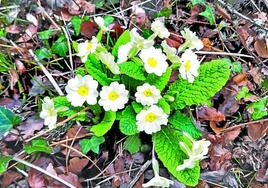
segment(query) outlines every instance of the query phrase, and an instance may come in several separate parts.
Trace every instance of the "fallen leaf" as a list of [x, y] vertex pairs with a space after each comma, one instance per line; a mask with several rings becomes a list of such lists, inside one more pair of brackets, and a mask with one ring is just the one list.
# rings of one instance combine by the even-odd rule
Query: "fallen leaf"
[[85, 158], [81, 159], [77, 157], [72, 158], [69, 162], [69, 171], [75, 174], [78, 174], [82, 172], [83, 168], [86, 168], [84, 167], [88, 164], [89, 160]]
[[212, 47], [212, 43], [210, 39], [208, 38], [203, 38], [202, 41], [204, 45], [203, 49], [201, 50], [207, 51], [211, 51], [213, 46]]
[[260, 122], [258, 122], [251, 124], [247, 125], [247, 129], [248, 135], [249, 136], [251, 140], [255, 141], [261, 138], [266, 135], [266, 134], [268, 130], [268, 120]]
[[96, 36], [96, 35], [98, 31], [98, 26], [95, 22], [91, 21], [85, 21], [87, 22], [83, 22], [81, 25], [81, 35], [82, 35], [90, 39], [91, 38], [93, 37], [91, 36]]
[[70, 172], [66, 175], [64, 174], [59, 175], [59, 179], [60, 178], [68, 182], [77, 188], [82, 188], [82, 186], [79, 181], [78, 176]]
[[17, 69], [20, 75], [26, 72], [26, 69], [24, 65], [20, 60], [16, 59], [15, 62]]
[[20, 130], [22, 135], [23, 139], [26, 139], [33, 136], [35, 131], [41, 130], [43, 128], [44, 124], [44, 120], [43, 120], [36, 116], [32, 116], [28, 118], [27, 119], [27, 120], [20, 124], [21, 125], [16, 128], [19, 130]]
[[249, 72], [252, 77], [254, 82], [259, 85], [261, 85], [262, 81], [263, 81], [262, 76], [261, 70], [260, 68], [251, 66], [250, 69], [250, 71]]
[[33, 25], [38, 26], [38, 21], [36, 17], [32, 14], [31, 13], [27, 13], [26, 15], [26, 19], [33, 24]]
[[12, 110], [14, 108], [21, 106], [21, 101], [17, 99], [5, 98], [1, 98], [0, 101], [0, 106], [4, 106], [9, 109]]
[[226, 10], [226, 9], [223, 8], [217, 4], [216, 3], [215, 9], [216, 7], [216, 13], [221, 16], [225, 19], [229, 20], [233, 20], [232, 19], [230, 15]]
[[32, 39], [33, 35], [37, 33], [37, 27], [32, 24], [30, 24], [25, 31], [25, 35], [24, 33], [16, 42], [18, 43], [22, 42], [26, 42]]
[[167, 43], [170, 47], [179, 48], [179, 46], [182, 44], [172, 39], [168, 38], [166, 40]]
[[254, 44], [254, 47], [258, 55], [263, 58], [268, 58], [268, 52], [267, 45], [265, 40], [257, 39], [256, 40]]
[[233, 141], [237, 138], [241, 131], [241, 127], [236, 127], [238, 128], [235, 128], [229, 131], [223, 133], [226, 140], [226, 141], [231, 142], [229, 141]]
[[217, 122], [224, 121], [225, 119], [225, 118], [224, 114], [223, 114], [215, 109], [216, 108], [210, 107], [209, 107], [203, 106], [205, 107], [201, 107], [198, 111], [198, 116], [201, 121], [212, 121]]
[[73, 138], [83, 136], [87, 134], [88, 132], [87, 130], [82, 127], [83, 126], [76, 125], [69, 129], [64, 137], [65, 139], [69, 138]]
[[17, 25], [16, 24], [12, 24], [12, 25], [6, 27], [5, 29], [7, 33], [17, 34], [21, 32], [21, 28]]
[[214, 132], [215, 133], [218, 135], [219, 134], [224, 130], [225, 126], [226, 125], [222, 126], [218, 126], [218, 123], [214, 121], [210, 121], [209, 126], [210, 124], [210, 127]]
[[14, 87], [18, 81], [19, 80], [19, 76], [16, 70], [15, 69], [11, 69], [9, 72], [9, 77], [10, 85], [10, 89], [13, 90], [14, 88]]
[[4, 187], [8, 187], [8, 185], [10, 185], [12, 183], [16, 182], [22, 178], [23, 177], [20, 173], [13, 171], [8, 171], [4, 173], [2, 177], [2, 186]]

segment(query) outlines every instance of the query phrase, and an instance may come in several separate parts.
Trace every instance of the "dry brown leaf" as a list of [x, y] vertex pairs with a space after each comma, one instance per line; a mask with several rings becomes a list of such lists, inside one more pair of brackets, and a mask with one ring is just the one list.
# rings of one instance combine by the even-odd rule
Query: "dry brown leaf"
[[265, 40], [257, 39], [256, 40], [254, 44], [254, 47], [258, 55], [263, 58], [268, 58], [268, 52], [267, 45]]
[[44, 124], [44, 120], [41, 119], [36, 116], [32, 116], [28, 118], [27, 119], [27, 120], [20, 124], [21, 125], [16, 128], [19, 130], [20, 130], [22, 135], [23, 139], [26, 139], [33, 136], [35, 131], [41, 130], [42, 129]]
[[201, 121], [212, 121], [217, 122], [224, 121], [225, 119], [225, 118], [224, 114], [223, 114], [215, 109], [216, 108], [210, 107], [201, 107], [201, 108], [198, 112], [198, 116]]
[[88, 164], [89, 160], [85, 158], [81, 159], [77, 157], [72, 158], [69, 162], [69, 171], [75, 174], [77, 174], [81, 173], [84, 167]]
[[232, 19], [229, 13], [223, 8], [217, 4], [216, 3], [215, 9], [216, 7], [216, 13], [221, 16], [225, 19], [229, 20], [233, 20]]
[[81, 35], [82, 35], [90, 39], [91, 38], [93, 37], [91, 36], [96, 36], [96, 35], [98, 31], [98, 26], [95, 22], [91, 21], [86, 21], [88, 22], [83, 22], [81, 25]]
[[23, 177], [21, 174], [14, 171], [8, 171], [4, 173], [2, 177], [3, 177], [2, 180], [2, 186], [5, 187], [6, 187], [12, 183], [17, 181]]
[[241, 127], [236, 127], [238, 128], [235, 128], [229, 131], [223, 133], [226, 140], [229, 141], [233, 141], [237, 138], [241, 131]]
[[19, 76], [16, 70], [15, 69], [11, 69], [9, 72], [9, 77], [10, 85], [10, 89], [13, 90], [14, 86], [15, 86], [19, 79]]
[[249, 124], [247, 127], [248, 136], [249, 136], [251, 140], [255, 141], [261, 138], [267, 133], [268, 129], [268, 121], [266, 120], [267, 121], [252, 123], [254, 124]]

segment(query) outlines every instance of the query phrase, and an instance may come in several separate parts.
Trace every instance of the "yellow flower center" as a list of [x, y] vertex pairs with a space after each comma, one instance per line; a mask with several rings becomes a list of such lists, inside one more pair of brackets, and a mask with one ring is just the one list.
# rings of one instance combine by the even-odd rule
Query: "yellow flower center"
[[54, 111], [51, 107], [48, 111], [49, 116], [54, 116]]
[[155, 68], [157, 65], [157, 60], [154, 58], [149, 58], [147, 62], [148, 63], [150, 67]]
[[143, 94], [147, 97], [149, 97], [153, 95], [152, 91], [149, 89], [145, 89], [147, 90], [144, 90]]
[[89, 92], [88, 89], [88, 87], [84, 86], [80, 86], [77, 91], [78, 94], [82, 96], [87, 96]]
[[155, 121], [156, 119], [156, 115], [155, 114], [150, 112], [151, 113], [149, 113], [146, 115], [145, 119], [147, 122], [151, 122], [151, 123]]
[[93, 46], [91, 42], [89, 42], [87, 46], [86, 50], [89, 51], [91, 50]]
[[113, 92], [110, 92], [108, 96], [109, 100], [114, 101], [119, 97], [118, 93], [115, 91], [111, 91]]
[[189, 72], [191, 67], [191, 63], [188, 59], [185, 63], [185, 68], [186, 72]]

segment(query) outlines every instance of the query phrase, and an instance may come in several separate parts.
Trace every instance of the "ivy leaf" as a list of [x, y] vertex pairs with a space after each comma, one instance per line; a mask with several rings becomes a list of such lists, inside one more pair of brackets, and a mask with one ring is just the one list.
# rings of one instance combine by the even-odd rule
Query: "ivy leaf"
[[24, 151], [28, 154], [30, 154], [34, 152], [42, 152], [50, 154], [53, 152], [52, 148], [50, 146], [49, 147], [46, 140], [42, 139], [34, 139], [36, 140], [32, 140], [31, 144], [24, 145], [23, 147]]
[[206, 17], [210, 24], [211, 25], [215, 24], [214, 10], [213, 9], [210, 5], [206, 5], [205, 7], [205, 11], [201, 12], [199, 15]]
[[21, 118], [13, 113], [13, 112], [8, 109], [7, 109], [4, 107], [0, 106], [0, 139], [2, 139], [5, 133], [6, 133], [15, 125], [17, 125], [21, 122]]
[[155, 13], [154, 16], [154, 18], [161, 17], [169, 17], [172, 13], [172, 8], [170, 7], [166, 7], [160, 10], [160, 11]]
[[38, 33], [39, 38], [42, 40], [46, 40], [50, 38], [53, 34], [53, 30], [51, 29], [47, 30], [46, 30]]
[[9, 163], [12, 158], [11, 156], [0, 155], [0, 175], [4, 173], [6, 170], [7, 172], [7, 168]]
[[170, 105], [168, 104], [164, 98], [161, 98], [158, 103], [157, 106], [161, 107], [163, 111], [167, 114], [170, 114], [171, 109], [170, 111]]
[[120, 120], [119, 127], [121, 132], [126, 135], [133, 135], [139, 132], [137, 129], [136, 120], [136, 115], [134, 110], [131, 105], [130, 105], [126, 107], [122, 113], [122, 116]]
[[95, 135], [99, 137], [104, 135], [111, 129], [113, 124], [116, 119], [116, 113], [112, 111], [107, 111], [106, 110], [105, 115], [102, 121], [98, 124], [91, 127], [90, 131], [92, 131]]
[[104, 25], [107, 26], [111, 24], [114, 20], [114, 17], [107, 15], [106, 15], [103, 17], [104, 21]]
[[121, 74], [124, 74], [128, 76], [137, 80], [141, 80], [142, 81], [146, 80], [146, 76], [145, 78], [144, 73], [143, 67], [133, 62], [129, 61], [130, 62], [126, 62], [119, 64], [119, 66]]
[[67, 109], [63, 111], [59, 111], [58, 114], [59, 117], [69, 117], [79, 112], [79, 113], [80, 114], [73, 119], [73, 120], [84, 121], [88, 119], [85, 111], [80, 112], [83, 108], [84, 107], [73, 107], [69, 101], [68, 101], [66, 96], [60, 96], [53, 98], [55, 108], [58, 109]]
[[51, 50], [50, 50], [46, 48], [40, 48], [42, 49], [38, 49], [35, 51], [35, 55], [39, 58], [38, 59], [42, 60], [46, 58], [47, 58], [47, 59], [52, 57], [52, 55]]
[[71, 20], [71, 22], [74, 28], [75, 34], [77, 37], [80, 33], [82, 21], [82, 19], [78, 16], [73, 16]]
[[132, 154], [137, 153], [140, 149], [141, 145], [141, 141], [139, 137], [139, 134], [134, 135], [130, 136], [129, 136], [124, 143], [123, 147], [125, 147], [123, 148], [127, 150]]
[[190, 118], [178, 111], [176, 111], [173, 115], [169, 117], [169, 123], [178, 129], [188, 133], [189, 134], [195, 139], [201, 138], [202, 134], [195, 126]]
[[199, 69], [199, 75], [192, 84], [187, 81], [188, 80], [183, 80], [180, 76], [177, 81], [171, 84], [167, 92], [167, 96], [171, 96], [175, 97], [175, 101], [170, 105], [174, 109], [182, 109], [187, 106], [205, 104], [203, 103], [208, 103], [209, 99], [212, 97], [225, 85], [229, 78], [230, 74], [230, 63], [229, 59], [216, 59], [201, 65]]
[[248, 105], [247, 108], [252, 114], [250, 115], [252, 115], [252, 119], [255, 120], [261, 119], [263, 117], [268, 115], [268, 111], [266, 105], [267, 107], [268, 102], [268, 98], [264, 98], [260, 99], [261, 100], [255, 102]]
[[57, 41], [54, 42], [51, 48], [52, 49], [52, 53], [54, 53], [60, 55], [62, 57], [66, 57], [66, 53], [68, 52], [68, 46], [67, 41], [65, 37], [65, 35], [64, 37], [63, 35], [59, 37]]
[[148, 74], [147, 78], [147, 82], [150, 84], [155, 86], [161, 91], [165, 88], [168, 83], [169, 80], [171, 75], [171, 70], [172, 72], [171, 68], [168, 68], [165, 73], [160, 76], [160, 77], [154, 74]]
[[99, 148], [100, 144], [104, 143], [105, 141], [104, 137], [101, 137], [93, 136], [89, 139], [84, 139], [79, 142], [81, 149], [82, 153], [87, 154], [90, 150], [97, 154], [99, 153]]
[[118, 48], [122, 45], [124, 45], [128, 43], [128, 41], [129, 43], [131, 39], [130, 35], [130, 31], [129, 30], [125, 30], [120, 36], [114, 46], [112, 50], [112, 54], [115, 56], [119, 55], [118, 54]]
[[198, 163], [197, 163], [195, 167], [191, 169], [187, 169], [180, 171], [176, 171], [176, 167], [183, 163], [184, 158], [185, 159], [189, 157], [181, 150], [179, 143], [179, 141], [183, 141], [183, 137], [181, 133], [177, 131], [169, 129], [173, 127], [165, 127], [160, 131], [155, 134], [155, 150], [159, 158], [163, 163], [164, 165], [172, 175], [178, 179], [179, 181], [188, 186], [196, 186], [198, 183], [199, 178], [200, 174], [200, 167]]

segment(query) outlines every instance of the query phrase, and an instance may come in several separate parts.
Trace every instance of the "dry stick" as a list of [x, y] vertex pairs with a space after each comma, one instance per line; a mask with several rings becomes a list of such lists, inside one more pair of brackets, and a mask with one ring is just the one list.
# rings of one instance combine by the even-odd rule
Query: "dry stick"
[[72, 52], [70, 40], [67, 30], [66, 31], [65, 27], [62, 27], [62, 29], [64, 33], [67, 40], [68, 47], [69, 53], [69, 58], [71, 67], [72, 75], [74, 70], [74, 65], [72, 56]]
[[148, 161], [144, 164], [136, 175], [134, 179], [131, 181], [127, 187], [128, 188], [132, 188], [136, 183], [144, 172], [150, 165], [152, 162], [150, 159], [149, 161]]
[[30, 48], [29, 52], [34, 59], [37, 64], [42, 70], [52, 84], [58, 93], [58, 94], [62, 96], [64, 95], [60, 88], [53, 77], [52, 76], [49, 72], [43, 65], [36, 56]]
[[30, 163], [15, 156], [14, 156], [12, 160], [13, 160], [25, 165], [38, 171], [41, 172], [46, 175], [49, 176], [54, 179], [68, 187], [73, 188], [77, 188], [68, 182], [60, 178], [59, 177], [54, 175], [47, 171], [37, 166]]
[[[64, 124], [77, 116], [82, 112], [87, 110], [91, 108], [87, 107], [85, 108], [79, 112], [75, 114], [73, 114], [73, 115], [58, 123], [56, 126], [57, 127], [64, 125]], [[25, 142], [28, 142], [45, 134], [51, 131], [50, 129], [49, 129], [45, 131], [39, 134], [38, 134], [31, 138], [26, 140]]]
[[215, 0], [225, 8], [228, 9], [231, 13], [235, 14], [241, 18], [248, 21], [254, 25], [268, 33], [268, 28], [267, 28], [256, 22], [250, 18], [242, 14], [237, 11], [227, 3], [226, 3], [222, 0]]
[[232, 56], [245, 57], [250, 58], [254, 58], [254, 57], [249, 55], [236, 53], [221, 52], [215, 52], [201, 51], [197, 51], [196, 54], [211, 55], [221, 55]]
[[261, 123], [267, 121], [268, 121], [268, 118], [264, 119], [256, 121], [255, 121], [244, 123], [239, 124], [231, 127], [225, 128], [227, 129], [222, 130], [222, 132], [227, 132], [232, 130], [236, 128], [242, 127], [248, 125], [254, 124], [257, 123]]

